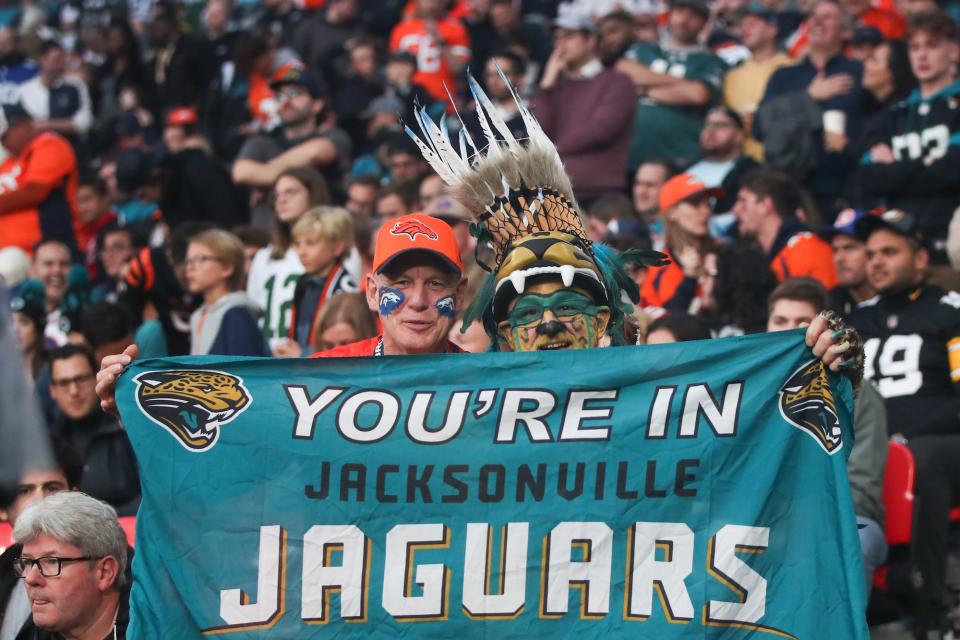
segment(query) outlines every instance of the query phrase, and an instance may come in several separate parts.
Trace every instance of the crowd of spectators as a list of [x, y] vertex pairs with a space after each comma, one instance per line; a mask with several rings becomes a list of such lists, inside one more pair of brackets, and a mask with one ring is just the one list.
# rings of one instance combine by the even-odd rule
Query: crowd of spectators
[[[0, 280], [7, 289], [28, 375], [55, 441], [79, 455], [81, 474], [64, 462], [60, 489], [78, 488], [130, 516], [140, 500], [136, 461], [121, 425], [98, 405], [93, 381], [101, 359], [135, 343], [141, 357], [189, 354], [303, 356], [378, 335], [377, 319], [361, 292], [377, 229], [388, 219], [423, 211], [450, 224], [458, 240], [470, 295], [482, 282], [483, 247], [470, 234], [471, 213], [449, 196], [402, 126], [425, 116], [482, 137], [467, 77], [470, 71], [516, 137], [525, 136], [517, 100], [531, 107], [568, 168], [590, 238], [618, 249], [653, 248], [669, 254], [670, 266], [632, 271], [643, 293], [627, 329], [638, 343], [717, 338], [790, 328], [831, 307], [866, 338], [868, 392], [849, 474], [853, 485], [868, 570], [883, 562], [882, 539], [863, 537], [883, 527], [882, 478], [888, 433], [914, 447], [918, 466], [917, 494], [925, 497], [912, 560], [918, 571], [899, 612], [914, 617], [917, 637], [942, 637], [953, 601], [945, 583], [947, 512], [960, 503], [960, 473], [947, 456], [960, 453], [960, 309], [960, 189], [960, 3], [928, 0], [578, 0], [564, 4], [549, 0], [76, 0], [58, 3], [6, 2], [0, 8]], [[483, 328], [457, 322], [449, 338], [468, 352], [489, 347]], [[18, 637], [3, 612], [24, 614], [24, 601], [0, 602], [1, 639]], [[119, 550], [103, 593], [117, 593], [127, 560]], [[20, 566], [36, 580], [58, 567]], [[43, 536], [40, 514], [22, 528]]]

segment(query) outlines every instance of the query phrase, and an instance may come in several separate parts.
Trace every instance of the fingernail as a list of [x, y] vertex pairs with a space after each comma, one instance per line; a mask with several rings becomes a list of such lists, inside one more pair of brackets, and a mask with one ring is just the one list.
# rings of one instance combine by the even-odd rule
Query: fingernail
[[833, 331], [831, 335], [834, 340], [838, 339], [844, 335], [845, 331], [846, 330], [840, 329]]

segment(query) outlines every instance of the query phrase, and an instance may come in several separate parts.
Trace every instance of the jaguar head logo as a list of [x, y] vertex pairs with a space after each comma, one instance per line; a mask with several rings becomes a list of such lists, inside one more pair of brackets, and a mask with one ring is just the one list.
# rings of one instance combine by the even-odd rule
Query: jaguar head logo
[[232, 421], [250, 406], [253, 399], [239, 377], [224, 372], [199, 370], [168, 370], [141, 373], [134, 378], [136, 385], [136, 401], [142, 412], [176, 438], [186, 449], [196, 452], [206, 451], [215, 444], [219, 436], [220, 426]]
[[422, 235], [431, 240], [437, 241], [439, 237], [434, 230], [425, 223], [415, 218], [411, 218], [394, 224], [390, 231], [394, 235], [398, 236], [404, 234], [408, 235], [412, 241], [416, 240], [417, 235]]
[[835, 401], [830, 387], [825, 368], [820, 360], [814, 360], [805, 364], [792, 374], [780, 391], [780, 411], [784, 418], [792, 425], [808, 433], [830, 455], [842, 448], [841, 428]]

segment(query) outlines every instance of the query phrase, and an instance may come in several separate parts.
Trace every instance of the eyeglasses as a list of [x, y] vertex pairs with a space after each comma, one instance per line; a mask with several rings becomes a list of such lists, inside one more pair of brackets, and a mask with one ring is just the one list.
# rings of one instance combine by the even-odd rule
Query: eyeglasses
[[185, 259], [183, 264], [188, 269], [201, 267], [205, 263], [209, 261], [219, 261], [219, 258], [215, 256], [204, 255]]
[[305, 188], [292, 188], [290, 189], [278, 190], [274, 192], [273, 197], [274, 203], [278, 200], [292, 198], [305, 194], [309, 195], [309, 191]]
[[60, 575], [63, 563], [83, 561], [97, 560], [103, 557], [67, 557], [45, 556], [46, 557], [34, 558], [15, 557], [13, 563], [13, 569], [16, 576], [22, 578], [25, 576], [30, 567], [37, 567], [40, 573], [44, 577], [56, 577]]
[[129, 253], [133, 248], [129, 245], [106, 245], [101, 248], [100, 252], [103, 254], [110, 254]]
[[276, 99], [281, 100], [285, 98], [295, 98], [301, 96], [306, 95], [307, 91], [303, 88], [299, 87], [284, 87], [275, 92]]
[[580, 316], [596, 316], [602, 307], [594, 304], [590, 299], [578, 293], [566, 290], [560, 290], [550, 295], [544, 296], [533, 294], [528, 294], [520, 298], [513, 309], [509, 313], [506, 321], [513, 328], [530, 327], [541, 322], [546, 312], [550, 311], [558, 322], [568, 324]]
[[66, 389], [74, 385], [81, 386], [91, 381], [95, 378], [95, 374], [91, 373], [87, 373], [76, 376], [72, 378], [68, 378], [56, 380], [51, 380], [50, 384], [52, 387], [60, 389]]

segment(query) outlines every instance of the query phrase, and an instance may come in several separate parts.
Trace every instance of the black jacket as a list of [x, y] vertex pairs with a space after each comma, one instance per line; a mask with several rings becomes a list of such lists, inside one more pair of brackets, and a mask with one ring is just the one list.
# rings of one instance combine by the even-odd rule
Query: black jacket
[[227, 170], [216, 160], [200, 149], [188, 148], [178, 153], [165, 156], [160, 166], [163, 183], [161, 206], [166, 221], [173, 227], [184, 221], [197, 220], [210, 223], [223, 228], [228, 228], [248, 222], [247, 204], [233, 184]]
[[0, 556], [0, 627], [2, 627], [7, 605], [14, 588], [16, 587], [20, 580], [14, 573], [13, 568], [13, 560], [20, 555], [21, 545], [17, 544], [13, 544], [4, 551]]
[[120, 516], [135, 515], [140, 501], [140, 488], [138, 467], [132, 447], [125, 431], [116, 419], [101, 412], [98, 407], [90, 417], [79, 420], [61, 418], [54, 428], [54, 432], [77, 450], [84, 462], [84, 470], [79, 486], [80, 490], [113, 506]]
[[[933, 246], [932, 258], [935, 263], [946, 264], [945, 241], [950, 220], [960, 200], [960, 82], [956, 81], [925, 100], [916, 91], [904, 101], [894, 105], [873, 121], [871, 129], [866, 132], [860, 146], [863, 153], [855, 180], [866, 201], [855, 204], [865, 207], [879, 205], [902, 209], [915, 217], [921, 229]], [[889, 146], [897, 160], [891, 163], [873, 163], [870, 158], [870, 148], [881, 143]]]

